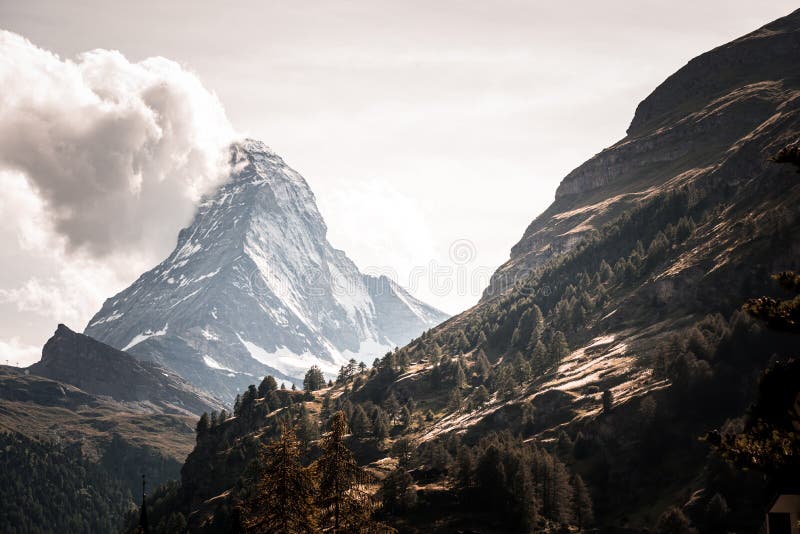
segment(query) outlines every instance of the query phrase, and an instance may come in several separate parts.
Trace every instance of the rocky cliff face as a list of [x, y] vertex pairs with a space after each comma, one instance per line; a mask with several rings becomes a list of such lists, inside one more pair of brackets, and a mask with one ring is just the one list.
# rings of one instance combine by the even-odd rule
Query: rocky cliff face
[[139, 278], [133, 285], [107, 301], [86, 328], [86, 334], [143, 358], [158, 362], [214, 395], [229, 400], [246, 385], [269, 373], [283, 380], [298, 382], [308, 368], [315, 364], [331, 375], [351, 357], [369, 361], [447, 318], [444, 314], [417, 300], [391, 281], [362, 274], [344, 252], [334, 249], [326, 239], [327, 228], [315, 204], [314, 196], [305, 180], [260, 142], [247, 140], [234, 147], [232, 178], [200, 206], [192, 224], [180, 233], [175, 251], [162, 263]]
[[55, 333], [44, 346], [41, 360], [27, 369], [32, 374], [74, 386], [91, 395], [109, 397], [120, 402], [137, 404], [144, 408], [150, 406], [153, 410], [171, 413], [200, 414], [206, 411], [222, 409], [222, 404], [208, 395], [197, 390], [173, 372], [150, 362], [141, 362], [126, 353], [84, 335], [76, 333], [63, 325], [59, 325]]
[[510, 260], [500, 267], [484, 297], [489, 300], [511, 285], [509, 281], [521, 279], [556, 255], [570, 250], [584, 238], [628, 209], [680, 188], [702, 189], [735, 184], [766, 172], [770, 156], [795, 139], [799, 88], [797, 58], [800, 53], [799, 13], [795, 12], [739, 39], [698, 56], [666, 80], [639, 104], [626, 136], [568, 174], [557, 189], [555, 202], [528, 227], [519, 243], [512, 248]]

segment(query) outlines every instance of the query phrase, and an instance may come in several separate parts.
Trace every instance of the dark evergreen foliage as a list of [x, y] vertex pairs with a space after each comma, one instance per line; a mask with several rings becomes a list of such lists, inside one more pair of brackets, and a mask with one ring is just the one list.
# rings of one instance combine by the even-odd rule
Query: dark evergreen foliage
[[0, 530], [7, 534], [50, 533], [79, 533], [116, 532], [121, 529], [125, 515], [134, 505], [132, 495], [126, 486], [99, 465], [86, 458], [78, 445], [68, 446], [33, 440], [18, 434], [0, 433], [0, 485], [2, 496], [0, 500]]

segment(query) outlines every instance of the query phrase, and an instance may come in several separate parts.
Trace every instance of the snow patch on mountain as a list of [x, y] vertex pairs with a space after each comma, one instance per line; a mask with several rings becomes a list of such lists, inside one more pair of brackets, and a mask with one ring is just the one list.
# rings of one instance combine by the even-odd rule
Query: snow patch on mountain
[[168, 327], [168, 324], [166, 324], [163, 329], [156, 331], [148, 330], [142, 333], [135, 335], [128, 344], [124, 346], [121, 350], [126, 351], [144, 341], [153, 337], [166, 335]]
[[298, 378], [307, 371], [310, 367], [315, 365], [320, 367], [322, 371], [330, 377], [336, 376], [339, 366], [346, 364], [346, 360], [340, 360], [338, 366], [333, 362], [320, 359], [308, 352], [297, 354], [293, 352], [285, 347], [278, 347], [275, 351], [269, 352], [256, 344], [240, 338], [240, 339], [252, 358], [289, 376]]
[[224, 366], [220, 364], [215, 360], [208, 355], [204, 355], [203, 358], [204, 363], [209, 367], [213, 369], [222, 370], [236, 373], [234, 370]]

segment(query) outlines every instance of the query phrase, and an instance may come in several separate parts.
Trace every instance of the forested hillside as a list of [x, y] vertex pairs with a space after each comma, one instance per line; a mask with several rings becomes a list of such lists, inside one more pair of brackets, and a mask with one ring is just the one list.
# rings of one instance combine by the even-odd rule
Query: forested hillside
[[77, 533], [116, 532], [121, 526], [123, 518], [133, 505], [130, 491], [122, 482], [95, 463], [87, 459], [78, 445], [66, 446], [55, 443], [32, 440], [18, 434], [0, 433], [0, 485], [3, 497], [0, 501], [0, 524], [4, 533], [14, 534], [72, 532]]
[[800, 127], [800, 69], [795, 58], [800, 45], [800, 11], [699, 57], [664, 82], [639, 107], [627, 137], [580, 166], [563, 181], [553, 205], [533, 222], [477, 305], [367, 366], [343, 366], [336, 383], [325, 387], [310, 378], [306, 394], [282, 390], [269, 380], [243, 394], [231, 419], [217, 414], [201, 420], [196, 447], [182, 470], [182, 484], [161, 497], [164, 509], [179, 510], [193, 530], [236, 530], [257, 479], [259, 445], [279, 435], [281, 422], [296, 426], [302, 445], [298, 462], [313, 466], [332, 417], [341, 410], [351, 430], [344, 442], [373, 477], [371, 487], [378, 504], [372, 519], [404, 532], [428, 531], [537, 532], [597, 527], [674, 532], [758, 531], [771, 482], [768, 470], [743, 470], [741, 462], [729, 461], [757, 434], [747, 407], [760, 398], [759, 380], [766, 369], [789, 365], [799, 346], [794, 334], [776, 330], [745, 302], [754, 297], [786, 294], [770, 275], [800, 269], [800, 250], [794, 230], [800, 217], [800, 185], [795, 165]]

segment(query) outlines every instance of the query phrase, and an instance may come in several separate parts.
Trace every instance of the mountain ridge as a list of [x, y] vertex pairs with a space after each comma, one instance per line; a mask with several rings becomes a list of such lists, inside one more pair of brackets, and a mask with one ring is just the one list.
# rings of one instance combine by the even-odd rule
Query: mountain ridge
[[[558, 186], [554, 202], [527, 227], [521, 239], [512, 247], [510, 258], [497, 270], [482, 297], [483, 301], [496, 297], [551, 259], [571, 251], [583, 240], [626, 211], [641, 206], [667, 189], [706, 187], [729, 171], [722, 168], [733, 163], [746, 164], [749, 173], [759, 172], [752, 155], [742, 156], [744, 152], [760, 145], [766, 133], [793, 119], [798, 103], [796, 94], [799, 74], [792, 63], [800, 52], [800, 9], [746, 35], [698, 56], [665, 80], [639, 104], [626, 136], [568, 173]], [[781, 148], [795, 140], [790, 137], [773, 140], [769, 149], [758, 148], [762, 164]]]
[[25, 370], [31, 374], [68, 384], [93, 395], [109, 397], [124, 403], [134, 403], [144, 407], [150, 406], [165, 413], [178, 413], [198, 415], [206, 411], [223, 409], [224, 405], [215, 399], [195, 389], [178, 376], [164, 368], [149, 362], [142, 362], [124, 352], [79, 333], [75, 333], [63, 324], [59, 324], [56, 331], [43, 347], [41, 360]]
[[314, 195], [305, 180], [262, 142], [248, 139], [232, 146], [232, 177], [199, 205], [192, 224], [180, 232], [176, 248], [167, 259], [138, 278], [130, 287], [109, 299], [87, 325], [85, 334], [170, 368], [190, 382], [220, 398], [230, 399], [244, 386], [269, 373], [281, 380], [299, 384], [310, 365], [318, 365], [331, 377], [351, 358], [371, 360], [441, 321], [446, 315], [418, 300], [388, 278], [363, 275], [345, 253], [332, 247], [326, 237], [327, 227], [316, 206]]

